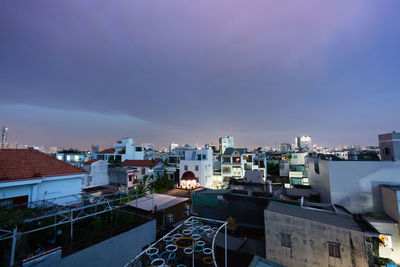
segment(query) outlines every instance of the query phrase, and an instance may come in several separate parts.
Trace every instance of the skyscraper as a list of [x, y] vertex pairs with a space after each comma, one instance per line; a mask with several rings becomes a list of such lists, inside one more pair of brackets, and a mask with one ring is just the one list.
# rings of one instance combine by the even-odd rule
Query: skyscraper
[[8, 127], [7, 129], [4, 125], [2, 128], [1, 148], [2, 149], [4, 149], [6, 145], [7, 141]]

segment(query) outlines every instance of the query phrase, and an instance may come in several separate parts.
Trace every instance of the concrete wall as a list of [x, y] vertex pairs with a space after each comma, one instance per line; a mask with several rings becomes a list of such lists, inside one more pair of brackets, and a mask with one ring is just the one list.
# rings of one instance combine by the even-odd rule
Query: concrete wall
[[193, 195], [192, 202], [193, 212], [200, 217], [205, 217], [220, 220], [225, 220], [231, 216], [236, 219], [239, 224], [255, 226], [260, 227], [264, 227], [264, 210], [269, 203], [269, 200], [264, 198], [250, 197], [246, 195], [230, 194], [220, 193], [222, 194], [207, 194], [195, 193]]
[[[266, 254], [266, 258], [273, 261], [286, 266], [327, 266], [331, 267], [336, 266], [368, 266], [367, 259], [364, 253], [364, 238], [362, 232], [355, 231], [324, 224], [318, 222], [290, 216], [265, 210]], [[327, 242], [331, 242], [340, 243], [340, 250], [341, 258], [330, 257]], [[291, 234], [291, 248], [281, 246], [281, 238], [280, 233]], [[349, 249], [353, 246], [354, 249]]]
[[49, 255], [27, 263], [22, 266], [29, 267], [33, 266], [38, 267], [50, 267], [55, 266], [60, 267], [83, 266], [87, 267], [110, 266], [122, 266], [141, 252], [143, 247], [150, 243], [154, 242], [156, 237], [156, 221], [152, 220], [131, 230], [111, 238], [63, 258], [61, 258], [61, 254], [59, 251]]
[[[102, 160], [95, 162], [90, 165], [90, 172], [87, 179], [84, 184], [84, 187], [89, 187], [100, 186], [109, 184], [110, 181], [108, 173], [108, 163]], [[91, 177], [91, 181], [89, 181], [89, 177]]]
[[[321, 202], [327, 203], [331, 203], [331, 192], [330, 185], [328, 161], [311, 158], [307, 158], [306, 166], [308, 170], [309, 182], [310, 186], [316, 191], [320, 194], [320, 198]], [[319, 173], [317, 173], [316, 168], [319, 169]]]
[[400, 206], [400, 200], [398, 197], [399, 191], [394, 190], [390, 188], [382, 186], [381, 188], [382, 202], [383, 208], [386, 214], [396, 221], [399, 222], [400, 218], [399, 210]]
[[373, 212], [383, 212], [381, 197], [379, 186], [383, 184], [394, 185], [400, 185], [400, 162], [384, 161], [334, 161], [318, 160], [320, 174], [316, 174], [313, 164], [314, 158], [308, 159], [309, 181], [311, 186], [320, 194], [322, 202], [342, 205], [352, 213]]

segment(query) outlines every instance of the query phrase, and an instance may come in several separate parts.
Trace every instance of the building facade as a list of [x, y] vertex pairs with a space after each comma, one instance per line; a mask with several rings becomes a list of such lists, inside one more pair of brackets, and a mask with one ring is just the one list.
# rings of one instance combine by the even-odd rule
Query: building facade
[[289, 267], [308, 266], [368, 266], [368, 258], [365, 252], [365, 241], [363, 232], [350, 215], [342, 215], [327, 211], [322, 211], [281, 203], [271, 202], [264, 213], [265, 221], [266, 257], [267, 259]]

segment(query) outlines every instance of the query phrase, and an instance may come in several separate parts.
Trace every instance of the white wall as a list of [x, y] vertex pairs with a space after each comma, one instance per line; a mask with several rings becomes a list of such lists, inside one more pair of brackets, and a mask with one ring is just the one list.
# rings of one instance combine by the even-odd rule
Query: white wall
[[[109, 184], [108, 165], [108, 163], [102, 160], [94, 162], [90, 166], [90, 172], [83, 184], [83, 187], [89, 187], [100, 186]], [[88, 181], [90, 176], [92, 181]]]
[[[316, 174], [313, 163], [309, 165], [309, 182], [312, 187], [321, 194], [321, 201], [328, 203], [340, 204], [353, 213], [366, 212], [368, 211], [383, 212], [381, 200], [381, 193], [379, 187], [380, 184], [400, 185], [400, 162], [376, 161], [333, 161], [319, 160], [320, 175]], [[313, 162], [314, 158], [309, 160]]]
[[28, 201], [31, 202], [49, 199], [60, 198], [53, 203], [63, 205], [79, 202], [79, 199], [72, 197], [65, 197], [72, 195], [81, 193], [82, 185], [82, 179], [84, 179], [87, 174], [83, 174], [79, 175], [72, 175], [66, 176], [50, 177], [39, 179], [8, 183], [0, 183], [0, 199], [28, 195]]

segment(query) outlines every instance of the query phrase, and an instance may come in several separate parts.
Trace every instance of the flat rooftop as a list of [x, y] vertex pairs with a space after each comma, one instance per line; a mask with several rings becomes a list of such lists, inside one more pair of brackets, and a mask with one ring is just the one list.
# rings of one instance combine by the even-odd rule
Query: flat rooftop
[[312, 221], [316, 221], [325, 224], [358, 231], [363, 231], [351, 215], [346, 215], [324, 210], [320, 210], [306, 207], [301, 207], [293, 205], [271, 201], [269, 205], [266, 210], [273, 212], [287, 215], [304, 219]]
[[153, 203], [155, 205], [157, 210], [164, 210], [189, 200], [189, 198], [176, 197], [168, 195], [160, 194], [154, 194], [154, 203], [152, 198], [148, 197], [143, 197], [132, 201], [127, 203], [127, 205], [148, 211], [152, 211], [153, 207]]

